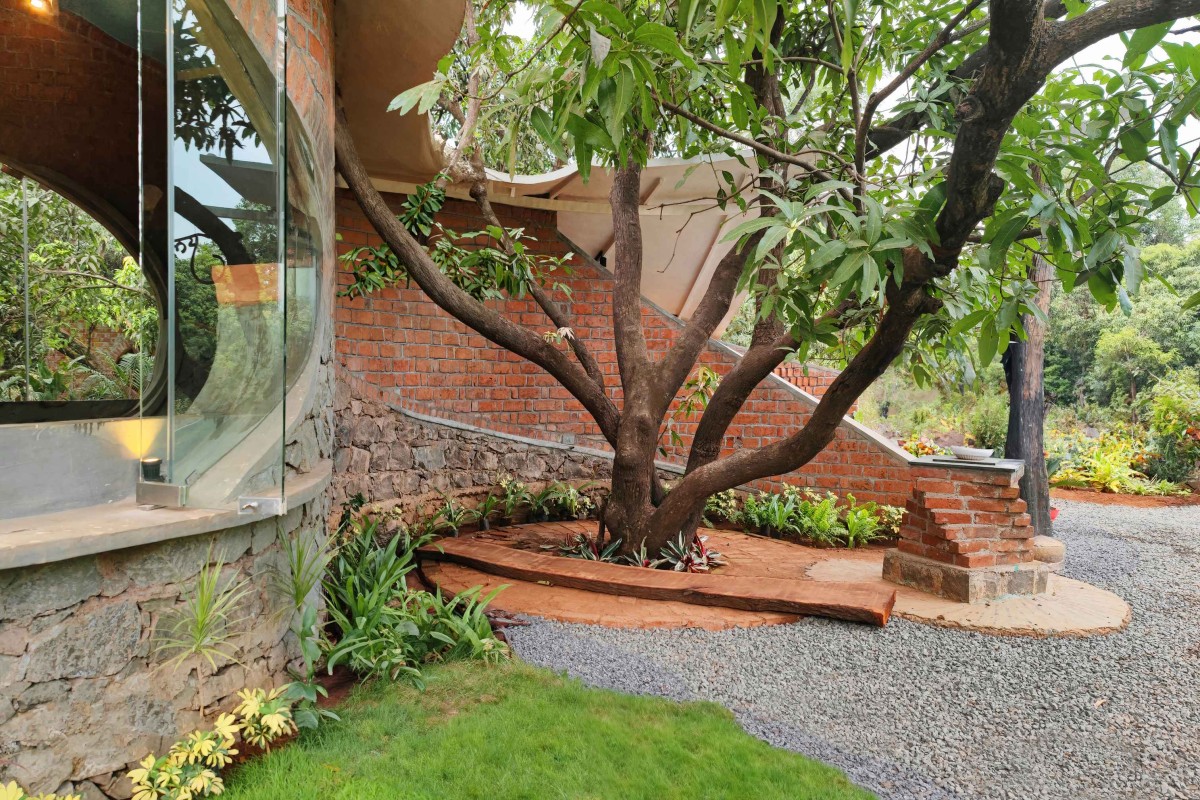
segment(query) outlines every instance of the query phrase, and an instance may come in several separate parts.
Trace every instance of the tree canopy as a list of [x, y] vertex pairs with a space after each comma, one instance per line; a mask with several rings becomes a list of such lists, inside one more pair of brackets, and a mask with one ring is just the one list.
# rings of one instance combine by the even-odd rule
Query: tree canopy
[[[1021, 331], [1021, 315], [1039, 315], [1027, 266], [1036, 254], [1048, 259], [1064, 289], [1083, 287], [1108, 308], [1127, 307], [1147, 277], [1137, 238], [1150, 214], [1181, 194], [1194, 212], [1200, 198], [1193, 174], [1200, 149], [1187, 131], [1200, 101], [1200, 48], [1171, 31], [1175, 20], [1200, 12], [1200, 0], [1112, 0], [1103, 4], [1033, 0], [814, 3], [791, 0], [584, 0], [536, 3], [538, 37], [521, 43], [504, 27], [511, 3], [469, 5], [462, 41], [431, 81], [400, 94], [392, 106], [401, 113], [442, 108], [454, 143], [446, 180], [464, 183], [488, 214], [483, 167], [573, 162], [585, 178], [597, 168], [613, 169], [613, 320], [623, 401], [596, 371], [585, 341], [550, 342], [472, 297], [446, 274], [371, 188], [344, 123], [338, 124], [338, 168], [405, 271], [443, 308], [497, 343], [535, 362], [559, 379], [591, 414], [617, 453], [606, 523], [630, 547], [647, 538], [653, 544], [694, 525], [705, 498], [716, 491], [799, 468], [821, 451], [852, 402], [899, 356], [925, 380], [951, 360], [969, 373], [990, 364]], [[725, 236], [737, 244], [719, 263], [693, 316], [665, 352], [652, 355], [640, 324], [642, 251], [639, 204], [643, 168], [661, 154], [695, 159], [706, 170], [705, 157], [735, 158], [750, 167], [751, 178], [740, 183], [726, 171], [711, 202], [746, 214]], [[753, 389], [786, 357], [803, 358], [816, 346], [841, 350], [846, 366], [804, 426], [774, 443], [721, 457], [724, 432]], [[711, 394], [692, 443], [686, 475], [665, 497], [654, 477], [653, 459], [672, 403], [739, 290], [752, 293], [756, 310], [749, 350]], [[535, 297], [558, 328], [570, 327], [569, 314], [534, 280]], [[1114, 44], [1115, 58], [1081, 64], [1079, 55], [1106, 39]], [[1136, 164], [1163, 174], [1165, 183], [1145, 181]]]

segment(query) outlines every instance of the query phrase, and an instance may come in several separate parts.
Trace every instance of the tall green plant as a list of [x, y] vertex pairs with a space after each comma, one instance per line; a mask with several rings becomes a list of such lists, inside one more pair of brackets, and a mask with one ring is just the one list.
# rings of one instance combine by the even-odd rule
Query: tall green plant
[[177, 668], [192, 656], [197, 659], [195, 667], [197, 679], [198, 703], [201, 716], [205, 715], [204, 689], [205, 679], [203, 666], [206, 662], [213, 674], [218, 669], [218, 661], [236, 661], [236, 649], [231, 640], [247, 617], [236, 616], [240, 603], [250, 591], [248, 582], [233, 575], [223, 580], [222, 575], [225, 565], [223, 559], [212, 560], [211, 555], [200, 571], [193, 588], [182, 609], [176, 612], [174, 622], [157, 640], [156, 652], [167, 657], [166, 664]]

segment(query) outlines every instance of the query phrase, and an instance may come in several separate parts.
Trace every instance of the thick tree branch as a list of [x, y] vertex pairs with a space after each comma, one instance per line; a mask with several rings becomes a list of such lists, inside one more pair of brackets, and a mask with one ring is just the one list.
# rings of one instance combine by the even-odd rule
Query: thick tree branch
[[[876, 128], [870, 130], [866, 159], [871, 160], [899, 145], [927, 126], [929, 122], [928, 111], [913, 111], [901, 115]], [[974, 79], [989, 61], [990, 46], [986, 44], [962, 61], [950, 74], [951, 78], [961, 81], [968, 81]], [[1048, 19], [1055, 19], [1065, 15], [1067, 11], [1064, 0], [1045, 0], [1042, 6], [1043, 15]]]
[[1057, 23], [1050, 27], [1043, 55], [1043, 67], [1048, 70], [1088, 47], [1112, 35], [1173, 20], [1200, 13], [1200, 0], [1111, 0], [1106, 4], [1072, 19]]
[[984, 0], [971, 0], [959, 13], [955, 15], [937, 36], [928, 44], [924, 50], [908, 62], [902, 70], [887, 84], [871, 94], [866, 103], [857, 125], [855, 139], [855, 165], [859, 173], [864, 173], [869, 140], [868, 134], [876, 111], [882, 103], [898, 89], [924, 64], [951, 41], [951, 36], [960, 23], [966, 19]]
[[811, 461], [832, 439], [843, 418], [857, 399], [900, 353], [916, 320], [938, 308], [938, 302], [928, 296], [923, 288], [908, 283], [902, 288], [891, 287], [889, 306], [873, 336], [832, 383], [815, 408], [808, 422], [798, 431], [765, 447], [739, 451], [692, 471], [679, 481], [649, 521], [653, 530], [674, 530], [685, 524], [690, 513], [709, 496], [724, 489], [792, 471]]
[[616, 170], [610, 194], [614, 239], [613, 247], [614, 263], [612, 268], [614, 277], [613, 314], [615, 346], [622, 385], [628, 390], [644, 375], [649, 364], [649, 359], [642, 317], [642, 280], [643, 246], [640, 211], [641, 166], [632, 160]]
[[335, 142], [336, 166], [373, 226], [427, 296], [442, 309], [490, 341], [540, 366], [558, 380], [591, 414], [608, 442], [615, 447], [620, 418], [616, 407], [582, 367], [540, 336], [513, 323], [463, 291], [441, 272], [425, 250], [407, 231], [373, 185], [358, 155], [344, 115], [339, 111], [336, 122]]

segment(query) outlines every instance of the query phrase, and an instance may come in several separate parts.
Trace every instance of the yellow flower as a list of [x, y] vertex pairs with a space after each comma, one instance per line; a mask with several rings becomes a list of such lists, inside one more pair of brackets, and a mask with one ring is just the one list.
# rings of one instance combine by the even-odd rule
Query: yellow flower
[[15, 781], [11, 781], [5, 785], [0, 785], [0, 800], [22, 800], [26, 797], [25, 793], [21, 787], [17, 785]]

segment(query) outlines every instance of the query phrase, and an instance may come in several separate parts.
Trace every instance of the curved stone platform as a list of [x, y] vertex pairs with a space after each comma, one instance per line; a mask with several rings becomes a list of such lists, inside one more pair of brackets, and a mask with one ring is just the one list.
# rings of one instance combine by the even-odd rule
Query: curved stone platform
[[[896, 615], [916, 621], [942, 626], [1002, 635], [1045, 637], [1097, 635], [1122, 630], [1131, 619], [1131, 608], [1121, 597], [1092, 585], [1051, 573], [1048, 577], [1048, 591], [1042, 594], [1009, 596], [986, 602], [970, 604], [952, 601], [907, 587], [888, 583], [897, 588]], [[806, 571], [807, 577], [815, 581], [883, 581], [878, 567], [869, 562], [830, 558], [815, 563]]]
[[[1120, 630], [1129, 621], [1129, 606], [1115, 594], [1060, 576], [1051, 576], [1049, 593], [1025, 598], [1008, 598], [977, 605], [957, 603], [883, 581], [881, 575], [884, 547], [874, 547], [852, 550], [817, 548], [725, 530], [706, 531], [709, 545], [725, 554], [730, 563], [718, 571], [720, 576], [879, 585], [897, 591], [893, 613], [915, 621], [994, 634], [1028, 636], [1083, 636]], [[452, 593], [479, 585], [486, 591], [508, 584], [492, 604], [495, 609], [514, 614], [528, 614], [558, 621], [600, 625], [609, 627], [723, 629], [795, 622], [799, 615], [704, 606], [675, 601], [626, 597], [503, 577], [462, 565], [425, 561], [421, 570], [427, 581]], [[545, 544], [557, 543], [577, 533], [593, 534], [594, 522], [563, 522], [516, 526], [475, 535], [480, 538], [510, 547], [536, 550]]]

